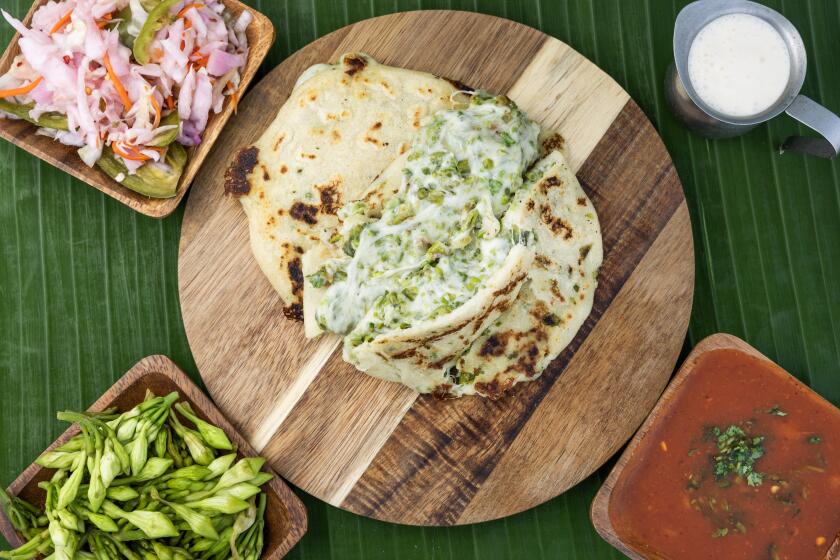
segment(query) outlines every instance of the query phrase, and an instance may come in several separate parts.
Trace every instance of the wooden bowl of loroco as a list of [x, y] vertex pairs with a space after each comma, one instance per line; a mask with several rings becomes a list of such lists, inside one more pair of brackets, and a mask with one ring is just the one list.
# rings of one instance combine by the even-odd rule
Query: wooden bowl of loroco
[[[188, 402], [199, 417], [221, 428], [235, 445], [240, 458], [258, 455], [250, 445], [226, 419], [210, 400], [171, 360], [164, 356], [157, 355], [142, 359], [95, 402], [88, 411], [100, 411], [114, 406], [119, 411], [126, 411], [143, 401], [147, 389], [161, 396], [177, 390], [180, 396], [179, 400]], [[300, 539], [307, 530], [307, 514], [303, 504], [278, 475], [265, 465], [262, 470], [274, 474], [274, 478], [261, 487], [267, 496], [265, 538], [262, 559], [275, 560], [282, 558]], [[39, 482], [49, 480], [54, 471], [32, 462], [8, 488], [9, 494], [21, 497], [39, 507], [43, 507], [45, 494], [38, 486]], [[13, 547], [21, 546], [24, 541], [15, 530], [6, 515], [0, 511], [0, 532]], [[66, 442], [80, 431], [74, 424], [56, 439], [45, 451], [53, 450]]]
[[[170, 198], [151, 198], [124, 187], [95, 166], [89, 167], [80, 159], [75, 147], [67, 146], [47, 137], [36, 134], [38, 127], [25, 121], [0, 117], [0, 136], [39, 158], [84, 182], [137, 211], [151, 217], [164, 218], [176, 209], [223, 128], [234, 113], [234, 106], [230, 98], [226, 98], [221, 112], [217, 114], [211, 113], [200, 144], [187, 150], [188, 159], [178, 184], [175, 196]], [[247, 60], [240, 74], [241, 80], [237, 96], [241, 99], [274, 40], [275, 29], [268, 17], [237, 0], [220, 0], [235, 18], [244, 10], [248, 10], [254, 18], [246, 30], [249, 48]], [[16, 33], [0, 59], [0, 75], [5, 74], [20, 51], [18, 40], [20, 35]], [[35, 0], [22, 22], [29, 28], [34, 12], [50, 0]], [[0, 25], [8, 25], [4, 20], [0, 19]]]

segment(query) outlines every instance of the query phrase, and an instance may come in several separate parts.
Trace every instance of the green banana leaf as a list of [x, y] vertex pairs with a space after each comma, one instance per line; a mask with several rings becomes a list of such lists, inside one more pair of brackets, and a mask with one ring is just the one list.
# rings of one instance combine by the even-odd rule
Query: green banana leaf
[[[410, 0], [250, 0], [252, 6], [268, 14], [277, 27], [278, 37], [261, 71], [261, 75], [303, 45], [350, 22], [393, 11], [438, 8], [475, 10], [505, 17], [536, 27], [565, 41], [601, 66], [629, 91], [662, 134], [684, 184], [693, 223], [696, 258], [696, 292], [687, 348], [712, 332], [725, 331], [742, 337], [840, 406], [840, 163], [775, 152], [780, 140], [800, 129], [784, 116], [739, 139], [711, 142], [694, 137], [677, 125], [664, 104], [662, 81], [671, 57], [672, 21], [686, 0]], [[181, 321], [177, 288], [178, 237], [184, 207], [163, 221], [148, 219], [3, 141], [0, 147], [0, 344], [0, 484], [9, 484], [64, 427], [55, 420], [55, 410], [86, 407], [141, 357], [158, 352], [169, 355], [198, 381]], [[497, 522], [445, 529], [396, 526], [355, 516], [301, 494], [309, 511], [309, 531], [289, 558], [330, 559], [486, 559], [505, 558], [596, 560], [622, 557], [593, 533], [588, 518], [588, 506], [612, 463], [566, 494], [532, 510]], [[840, 112], [840, 73], [836, 67], [839, 0], [770, 0], [765, 3], [785, 13], [801, 31], [810, 58], [804, 93]], [[29, 7], [27, 0], [5, 0], [2, 7], [21, 18]], [[6, 24], [0, 26], [0, 43], [7, 44], [13, 33]]]

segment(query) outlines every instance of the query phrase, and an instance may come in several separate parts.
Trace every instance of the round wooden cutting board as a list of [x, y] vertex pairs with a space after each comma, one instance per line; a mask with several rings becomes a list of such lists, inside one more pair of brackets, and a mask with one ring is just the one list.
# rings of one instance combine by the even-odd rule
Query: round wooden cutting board
[[[229, 123], [193, 184], [183, 224], [179, 265], [179, 288], [186, 331], [200, 373], [219, 407], [282, 476], [309, 493], [339, 507], [374, 518], [407, 524], [446, 525], [478, 522], [510, 515], [555, 497], [595, 471], [632, 435], [654, 404], [670, 376], [686, 332], [693, 292], [694, 260], [689, 216], [675, 167], [655, 130], [627, 93], [606, 74], [567, 45], [530, 28], [503, 19], [464, 12], [426, 11], [383, 16], [345, 27], [303, 48], [274, 69], [241, 103], [238, 116]], [[246, 219], [238, 201], [223, 194], [224, 173], [236, 151], [256, 140], [273, 119], [300, 73], [313, 63], [332, 62], [347, 51], [364, 51], [385, 64], [426, 71], [494, 92], [507, 92], [530, 116], [566, 138], [572, 166], [599, 213], [604, 239], [604, 256], [593, 311], [574, 340], [541, 377], [497, 401], [473, 397], [444, 402], [365, 375], [342, 361], [338, 338], [305, 339], [302, 324], [284, 318], [281, 301], [262, 274], [250, 252]]]

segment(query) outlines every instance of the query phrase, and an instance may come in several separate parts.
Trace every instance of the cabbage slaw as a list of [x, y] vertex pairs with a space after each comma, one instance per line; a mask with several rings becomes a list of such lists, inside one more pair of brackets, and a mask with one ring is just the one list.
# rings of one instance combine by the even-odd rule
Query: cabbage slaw
[[[105, 152], [119, 162], [129, 176], [148, 164], [164, 164], [166, 152], [174, 142], [186, 147], [199, 145], [211, 114], [221, 112], [226, 96], [236, 103], [242, 70], [248, 57], [248, 44], [245, 31], [252, 18], [247, 10], [234, 19], [219, 0], [67, 0], [58, 2], [50, 0], [34, 13], [29, 28], [3, 10], [2, 15], [20, 34], [20, 54], [14, 60], [9, 71], [0, 78], [0, 98], [28, 109], [27, 119], [40, 124], [44, 116], [66, 116], [66, 126], [42, 126], [39, 131], [66, 145], [77, 147], [80, 158], [90, 167], [99, 162]], [[17, 118], [21, 111], [3, 111], [5, 117]]]

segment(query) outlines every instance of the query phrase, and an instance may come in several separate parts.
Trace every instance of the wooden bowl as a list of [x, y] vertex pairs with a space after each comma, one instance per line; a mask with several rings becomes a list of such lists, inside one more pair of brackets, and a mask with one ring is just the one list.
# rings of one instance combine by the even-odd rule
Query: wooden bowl
[[[621, 538], [612, 524], [609, 514], [609, 507], [613, 490], [647, 434], [657, 425], [657, 419], [670, 411], [672, 399], [679, 394], [681, 386], [693, 372], [695, 367], [707, 352], [720, 349], [734, 349], [772, 363], [770, 359], [742, 340], [729, 334], [717, 333], [702, 340], [689, 354], [649, 415], [629, 444], [596, 495], [591, 506], [590, 515], [594, 527], [601, 537], [632, 560], [656, 560], [659, 556], [642, 554]], [[822, 560], [840, 560], [840, 534], [839, 534]]]
[[[196, 147], [188, 149], [189, 158], [179, 183], [176, 194], [173, 198], [159, 199], [150, 198], [126, 188], [109, 177], [97, 167], [88, 167], [79, 157], [74, 147], [66, 146], [47, 137], [36, 134], [37, 127], [25, 121], [0, 118], [0, 136], [43, 160], [85, 182], [139, 212], [148, 216], [160, 218], [168, 216], [179, 204], [219, 134], [233, 113], [233, 105], [227, 100], [221, 113], [211, 115], [203, 135], [203, 142]], [[240, 91], [244, 92], [267, 53], [274, 39], [275, 31], [272, 22], [263, 14], [237, 0], [222, 0], [227, 9], [236, 17], [245, 8], [253, 14], [253, 20], [246, 30], [249, 46], [249, 54], [241, 75]], [[19, 34], [16, 34], [0, 60], [0, 74], [7, 72], [13, 60], [20, 52], [18, 44]], [[23, 22], [28, 27], [34, 12], [49, 0], [35, 0]]]
[[[164, 395], [174, 391], [180, 392], [181, 400], [188, 401], [199, 416], [221, 428], [237, 446], [239, 456], [258, 456], [255, 451], [196, 385], [167, 357], [158, 355], [145, 358], [134, 366], [87, 410], [98, 411], [115, 406], [121, 411], [128, 410], [142, 401], [148, 388], [158, 395]], [[268, 467], [263, 468], [276, 476], [263, 487], [267, 495], [265, 544], [262, 559], [275, 560], [281, 558], [300, 540], [307, 528], [307, 517], [305, 507], [286, 484]], [[38, 483], [49, 479], [54, 471], [32, 463], [11, 485], [8, 490], [10, 494], [19, 496], [39, 506], [43, 506], [45, 496]], [[24, 543], [22, 538], [14, 529], [5, 514], [0, 511], [0, 531], [9, 543], [16, 547]], [[79, 431], [75, 425], [64, 432], [47, 450], [52, 450], [69, 440]]]

